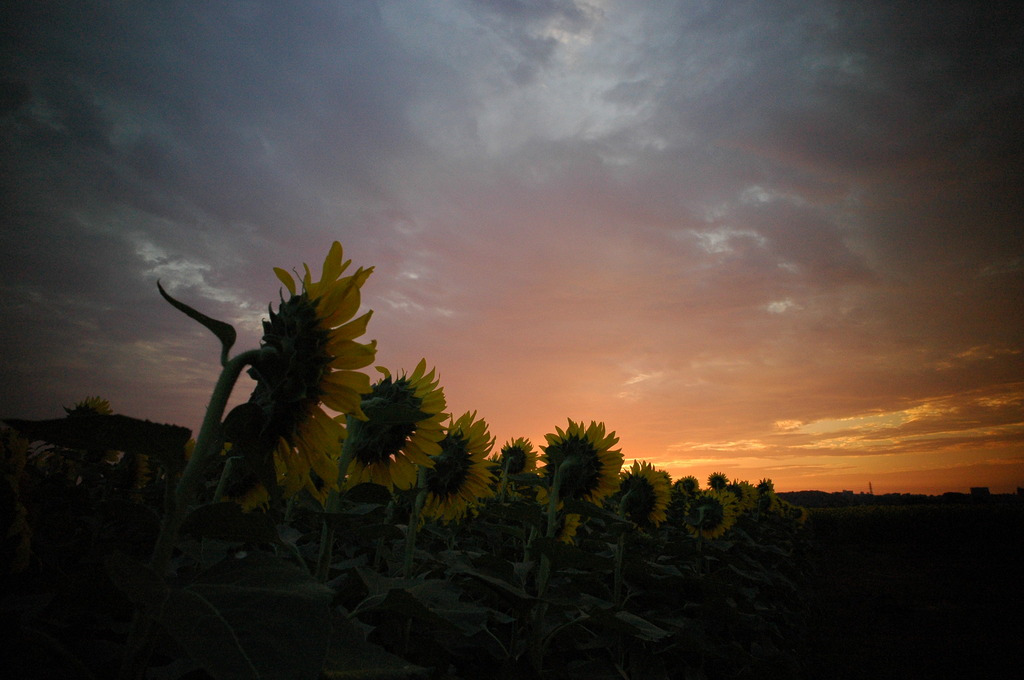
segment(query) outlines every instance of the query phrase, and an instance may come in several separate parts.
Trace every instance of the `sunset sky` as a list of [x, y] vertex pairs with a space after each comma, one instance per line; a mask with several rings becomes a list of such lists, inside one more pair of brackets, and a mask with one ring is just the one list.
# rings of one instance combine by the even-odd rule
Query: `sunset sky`
[[[160, 299], [155, 285], [239, 330], [237, 351], [258, 345], [261, 320], [282, 289], [272, 267], [319, 269], [333, 239], [356, 266], [376, 266], [362, 295], [381, 366], [410, 372], [422, 356], [438, 370], [452, 413], [476, 409], [500, 444], [513, 437], [542, 438], [569, 420], [602, 421], [619, 435], [624, 458], [649, 460], [672, 474], [774, 480], [777, 488], [932, 493], [987, 486], [1000, 494], [1024, 485], [1024, 19], [1019, 4], [963, 2], [745, 2], [497, 0], [347, 2], [18, 2], [0, 8], [0, 319], [0, 417], [48, 418], [85, 396], [103, 395], [121, 414], [197, 427], [219, 368], [217, 340]], [[233, 399], [245, 400], [253, 384], [245, 379]]]

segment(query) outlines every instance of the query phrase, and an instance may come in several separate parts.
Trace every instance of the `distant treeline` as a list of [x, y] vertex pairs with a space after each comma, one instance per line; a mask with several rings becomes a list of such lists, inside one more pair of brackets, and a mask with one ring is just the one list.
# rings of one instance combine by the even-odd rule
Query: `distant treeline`
[[1011, 494], [991, 494], [985, 489], [970, 493], [947, 492], [941, 495], [929, 495], [904, 493], [876, 494], [845, 492], [804, 491], [790, 492], [778, 492], [778, 496], [795, 505], [807, 508], [823, 508], [861, 506], [898, 505], [951, 504], [985, 502], [993, 503], [1006, 502], [1024, 502], [1024, 496]]

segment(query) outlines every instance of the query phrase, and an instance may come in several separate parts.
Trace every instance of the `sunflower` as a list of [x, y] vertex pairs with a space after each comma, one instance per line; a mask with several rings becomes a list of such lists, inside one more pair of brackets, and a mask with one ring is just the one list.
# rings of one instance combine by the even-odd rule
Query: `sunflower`
[[[375, 340], [365, 345], [354, 340], [363, 335], [372, 311], [353, 319], [360, 305], [360, 290], [373, 269], [358, 268], [351, 276], [340, 276], [351, 262], [342, 260], [342, 246], [334, 242], [324, 262], [320, 280], [314, 281], [307, 264], [300, 291], [293, 277], [283, 269], [275, 268], [274, 272], [290, 293], [288, 300], [282, 299], [277, 311], [269, 310], [269, 320], [263, 321], [262, 356], [248, 371], [257, 384], [249, 400], [261, 412], [261, 442], [272, 452], [279, 482], [287, 497], [304, 488], [321, 500], [337, 485], [340, 444], [347, 432], [341, 422], [347, 413], [365, 419], [360, 407], [361, 395], [370, 392], [369, 377], [356, 370], [372, 363], [376, 350]], [[328, 416], [324, 407], [343, 414], [335, 418]]]
[[575, 543], [575, 537], [582, 522], [582, 516], [574, 513], [561, 513], [559, 517], [555, 535], [555, 539], [563, 543], [570, 544]]
[[713, 472], [708, 478], [708, 487], [713, 490], [720, 491], [725, 489], [729, 482], [728, 478], [724, 473], [718, 472]]
[[738, 514], [738, 503], [736, 497], [730, 492], [711, 489], [703, 492], [691, 501], [689, 514], [687, 518], [687, 529], [695, 536], [705, 539], [713, 539], [721, 536], [735, 524]]
[[570, 419], [568, 428], [564, 431], [556, 426], [556, 433], [546, 435], [547, 446], [543, 447], [544, 468], [549, 485], [554, 481], [556, 471], [565, 464], [558, 498], [583, 500], [595, 503], [615, 493], [620, 486], [619, 473], [623, 463], [623, 455], [620, 450], [610, 448], [619, 441], [614, 432], [606, 434], [604, 424], [592, 422], [584, 429], [583, 422], [577, 423]]
[[[438, 385], [434, 370], [426, 373], [426, 362], [423, 358], [410, 376], [405, 374], [395, 380], [384, 367], [377, 367], [384, 375], [362, 399], [363, 409], [371, 414], [367, 421], [355, 420], [349, 425], [353, 457], [345, 484], [350, 487], [363, 482], [371, 482], [389, 488], [408, 489], [416, 483], [418, 466], [433, 466], [433, 457], [442, 452], [438, 443], [444, 438], [443, 420], [449, 416], [444, 411], [446, 404], [443, 391]], [[414, 419], [392, 418], [385, 421], [375, 419], [372, 414], [385, 411], [388, 407], [402, 409], [415, 414]]]
[[75, 403], [72, 408], [64, 407], [65, 412], [70, 416], [105, 415], [112, 415], [113, 411], [108, 400], [97, 397], [87, 397]]
[[499, 453], [490, 460], [492, 469], [498, 480], [498, 496], [503, 503], [508, 494], [517, 497], [528, 497], [535, 498], [536, 487], [516, 480], [510, 480], [509, 476], [535, 473], [537, 465], [537, 453], [533, 447], [532, 442], [526, 438], [520, 437], [513, 439], [509, 439], [502, 447]]
[[248, 471], [244, 474], [234, 476], [225, 490], [222, 500], [233, 502], [241, 506], [243, 511], [264, 510], [269, 506], [270, 497], [266, 488], [259, 480], [254, 473]]
[[[75, 403], [71, 408], [63, 407], [68, 417], [72, 418], [85, 416], [108, 415], [113, 415], [113, 410], [108, 400], [97, 396], [93, 397], [87, 397]], [[85, 451], [86, 460], [92, 462], [104, 462], [112, 465], [117, 463], [122, 457], [122, 452], [114, 450]]]
[[672, 486], [672, 480], [670, 474], [666, 471], [661, 469], [657, 469], [656, 472], [663, 477], [666, 485], [670, 490]]
[[652, 526], [656, 527], [666, 520], [666, 512], [670, 499], [670, 489], [667, 475], [647, 462], [634, 461], [629, 471], [621, 474], [620, 507], [625, 517], [639, 526]]
[[754, 509], [757, 504], [758, 493], [756, 487], [746, 481], [740, 481], [728, 484], [726, 489], [732, 493], [737, 497], [740, 512], [745, 513]]
[[470, 508], [476, 505], [480, 498], [494, 496], [494, 476], [486, 459], [494, 443], [485, 420], [476, 418], [476, 412], [468, 412], [449, 424], [446, 435], [440, 443], [440, 453], [433, 457], [433, 466], [423, 469], [426, 495], [421, 513], [421, 518], [433, 518], [445, 521], [456, 521], [462, 519]]
[[689, 498], [694, 496], [700, 491], [700, 484], [698, 479], [692, 475], [688, 475], [678, 480], [674, 483], [672, 488], [674, 492], [685, 498]]
[[513, 440], [511, 439], [503, 445], [499, 455], [496, 459], [500, 470], [505, 471], [510, 475], [526, 473], [531, 472], [536, 469], [537, 461], [537, 455], [530, 440], [522, 437]]
[[24, 571], [30, 565], [32, 529], [28, 521], [28, 510], [22, 500], [23, 475], [27, 462], [29, 446], [29, 441], [13, 430], [3, 428], [0, 432], [0, 474], [0, 512], [0, 517], [5, 518], [0, 528], [0, 573], [9, 575]]
[[760, 481], [757, 486], [757, 507], [759, 512], [777, 512], [780, 506], [780, 501], [775, 492], [772, 480], [765, 478]]
[[789, 509], [789, 515], [791, 519], [795, 520], [799, 527], [803, 527], [806, 523], [809, 517], [809, 511], [804, 507], [790, 504]]
[[155, 480], [155, 472], [148, 455], [135, 453], [134, 455], [127, 456], [124, 462], [127, 472], [127, 484], [129, 497], [136, 502], [143, 502], [145, 498], [144, 490]]

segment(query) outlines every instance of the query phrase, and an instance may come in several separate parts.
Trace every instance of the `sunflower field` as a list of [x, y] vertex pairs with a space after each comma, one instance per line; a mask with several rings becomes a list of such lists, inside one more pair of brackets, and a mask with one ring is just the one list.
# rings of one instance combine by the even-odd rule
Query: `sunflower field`
[[[342, 678], [730, 678], [799, 677], [805, 629], [801, 583], [806, 574], [806, 511], [779, 498], [767, 478], [754, 484], [713, 473], [705, 484], [691, 475], [676, 480], [646, 461], [627, 461], [604, 423], [567, 420], [536, 444], [521, 436], [497, 446], [485, 419], [474, 412], [449, 414], [439, 378], [424, 359], [410, 371], [378, 367], [375, 381], [362, 370], [374, 364], [376, 343], [361, 341], [372, 313], [359, 314], [360, 291], [373, 269], [350, 269], [335, 242], [316, 281], [307, 265], [299, 281], [283, 269], [274, 269], [285, 290], [266, 321], [260, 346], [231, 356], [235, 330], [158, 290], [170, 304], [214, 333], [222, 343], [221, 368], [200, 432], [116, 414], [106, 400], [92, 396], [66, 409], [66, 418], [38, 421], [7, 419], [3, 432], [4, 620], [10, 623], [8, 668], [19, 678], [227, 679]], [[228, 411], [225, 404], [243, 370], [256, 382], [249, 400]]]

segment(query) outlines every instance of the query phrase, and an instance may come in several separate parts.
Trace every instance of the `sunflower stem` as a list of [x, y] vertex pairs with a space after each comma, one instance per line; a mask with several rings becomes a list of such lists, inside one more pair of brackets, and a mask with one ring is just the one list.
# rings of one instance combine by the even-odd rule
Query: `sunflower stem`
[[[347, 477], [347, 473], [355, 452], [354, 437], [346, 436], [339, 458], [337, 488], [329, 491], [325, 504], [325, 514], [321, 532], [320, 550], [317, 564], [316, 575], [317, 581], [326, 582], [333, 557], [333, 550], [335, 534], [334, 524], [326, 514], [338, 513], [340, 506], [341, 490], [344, 486]], [[352, 416], [347, 416], [348, 425], [351, 425]]]
[[160, 576], [165, 573], [177, 541], [179, 531], [189, 505], [194, 501], [202, 484], [207, 465], [219, 452], [222, 445], [221, 421], [232, 390], [243, 369], [257, 360], [262, 352], [257, 349], [241, 353], [227, 362], [222, 371], [214, 388], [192, 455], [178, 481], [166, 516], [151, 559], [151, 566]]
[[420, 520], [421, 510], [425, 503], [428, 490], [426, 486], [426, 467], [420, 466], [418, 470], [417, 494], [411, 511], [407, 530], [403, 569], [403, 577], [409, 579], [412, 575], [413, 559]]
[[506, 493], [508, 482], [509, 469], [512, 461], [511, 455], [506, 455], [502, 467], [499, 495], [499, 503], [505, 503], [506, 499]]
[[559, 501], [560, 490], [564, 477], [565, 471], [571, 464], [567, 461], [561, 464], [556, 469], [550, 490], [548, 501], [547, 516], [547, 525], [546, 536], [553, 539], [557, 531], [557, 510]]
[[234, 469], [238, 456], [231, 456], [226, 461], [213, 496], [213, 502], [220, 502], [226, 490], [228, 482]]
[[[552, 569], [550, 558], [546, 553], [541, 555], [539, 568], [537, 574], [536, 585], [538, 601], [530, 613], [530, 635], [532, 642], [529, 647], [531, 660], [535, 671], [539, 674], [542, 669], [545, 645], [544, 640], [544, 624], [548, 608], [548, 602], [544, 599], [550, 579]], [[560, 491], [566, 470], [571, 464], [567, 461], [563, 461], [556, 468], [548, 494], [546, 538], [553, 539], [557, 532], [557, 517]]]
[[697, 539], [696, 544], [696, 566], [698, 575], [702, 575], [704, 570], [703, 567], [703, 555], [702, 551], [704, 534], [704, 517], [706, 510], [705, 506], [698, 507]]
[[[626, 531], [621, 531], [618, 538], [615, 555], [614, 569], [613, 602], [618, 606], [622, 604], [623, 577], [623, 568], [625, 548], [625, 541]], [[631, 489], [621, 498], [618, 507], [618, 514], [622, 519], [626, 520], [627, 501], [633, 494], [635, 490]]]
[[614, 569], [614, 584], [613, 601], [617, 606], [621, 606], [622, 602], [623, 580], [623, 567], [625, 547], [625, 532], [621, 532], [618, 538], [616, 550]]
[[[257, 360], [261, 353], [260, 349], [245, 351], [226, 362], [214, 388], [192, 454], [173, 491], [165, 495], [165, 513], [160, 531], [150, 561], [151, 569], [162, 578], [166, 573], [188, 508], [198, 494], [209, 461], [218, 454], [222, 443], [221, 423], [228, 399], [243, 369]], [[123, 680], [142, 677], [145, 673], [152, 649], [151, 638], [154, 626], [152, 619], [137, 612], [127, 640], [127, 650], [118, 676]], [[172, 479], [168, 478], [167, 483], [170, 487]]]
[[[377, 538], [373, 563], [374, 571], [380, 571], [381, 563], [383, 559], [383, 553], [385, 546], [385, 539], [383, 535]], [[394, 496], [385, 507], [385, 525], [390, 526], [394, 518], [395, 506]]]
[[[556, 469], [549, 492], [547, 514], [547, 527], [545, 535], [548, 539], [553, 539], [557, 532], [559, 495], [565, 471], [569, 465], [569, 461], [564, 461]], [[551, 563], [548, 554], [542, 554], [537, 579], [538, 597], [543, 598], [546, 592], [551, 572]]]

